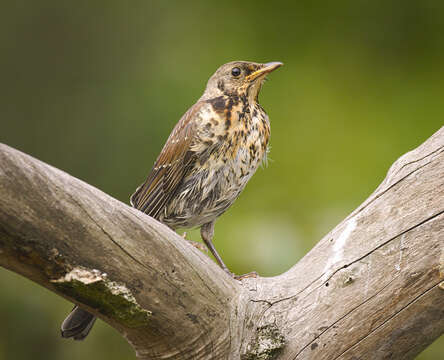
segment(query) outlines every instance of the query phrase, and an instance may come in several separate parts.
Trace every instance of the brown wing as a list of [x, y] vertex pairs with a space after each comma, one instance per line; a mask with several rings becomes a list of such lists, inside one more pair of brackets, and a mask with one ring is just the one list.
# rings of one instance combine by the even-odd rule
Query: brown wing
[[179, 184], [191, 167], [194, 158], [193, 154], [190, 150], [191, 145], [196, 133], [196, 125], [195, 116], [204, 103], [199, 101], [185, 113], [175, 127], [169, 137], [146, 180], [136, 191], [131, 197], [131, 205], [136, 208], [155, 218], [157, 218], [172, 197]]

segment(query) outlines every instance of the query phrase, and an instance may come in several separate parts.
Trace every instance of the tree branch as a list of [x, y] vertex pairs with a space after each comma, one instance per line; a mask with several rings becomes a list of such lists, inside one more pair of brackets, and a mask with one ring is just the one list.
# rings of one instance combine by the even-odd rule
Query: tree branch
[[168, 228], [142, 213], [114, 199], [95, 188], [65, 173], [5, 145], [0, 145], [0, 265], [21, 274], [85, 308], [116, 328], [133, 346], [139, 359], [347, 359], [388, 358], [411, 359], [444, 332], [444, 127], [421, 146], [400, 158], [390, 169], [386, 179], [365, 202], [317, 244], [302, 260], [286, 273], [274, 278], [245, 279], [241, 283], [230, 278], [209, 259]]

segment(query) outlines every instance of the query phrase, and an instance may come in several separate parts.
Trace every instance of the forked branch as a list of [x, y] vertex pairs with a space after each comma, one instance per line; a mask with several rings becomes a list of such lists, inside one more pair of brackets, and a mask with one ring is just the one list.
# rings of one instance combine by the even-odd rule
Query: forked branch
[[24, 276], [85, 308], [113, 326], [131, 343], [139, 359], [381, 359], [411, 359], [444, 332], [444, 127], [422, 145], [399, 159], [391, 168], [385, 180], [365, 202], [318, 243], [303, 259], [287, 272], [275, 278], [246, 279], [241, 282], [232, 279], [207, 257], [163, 225], [83, 182], [63, 172], [5, 145], [0, 145], [0, 265]]

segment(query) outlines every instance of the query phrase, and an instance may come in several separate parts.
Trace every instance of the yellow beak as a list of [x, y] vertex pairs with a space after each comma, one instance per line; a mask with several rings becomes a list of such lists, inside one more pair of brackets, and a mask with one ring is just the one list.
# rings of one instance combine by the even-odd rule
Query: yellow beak
[[262, 65], [264, 66], [258, 70], [257, 70], [246, 77], [246, 80], [251, 81], [259, 77], [267, 74], [273, 71], [283, 65], [283, 63], [281, 62], [270, 62]]

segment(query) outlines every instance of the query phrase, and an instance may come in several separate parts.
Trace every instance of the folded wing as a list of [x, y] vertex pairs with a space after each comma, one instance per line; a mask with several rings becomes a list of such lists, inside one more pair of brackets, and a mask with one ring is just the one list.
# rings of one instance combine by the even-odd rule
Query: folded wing
[[194, 154], [191, 150], [191, 146], [196, 133], [196, 125], [195, 117], [204, 103], [198, 102], [185, 113], [173, 130], [162, 150], [145, 182], [137, 188], [136, 192], [131, 197], [131, 205], [136, 208], [157, 219], [161, 212], [175, 194], [175, 190], [191, 168], [195, 160]]

